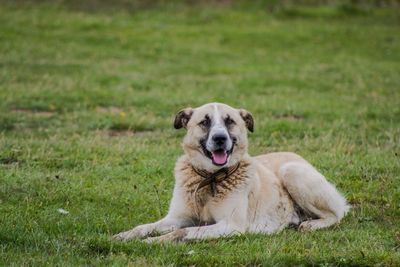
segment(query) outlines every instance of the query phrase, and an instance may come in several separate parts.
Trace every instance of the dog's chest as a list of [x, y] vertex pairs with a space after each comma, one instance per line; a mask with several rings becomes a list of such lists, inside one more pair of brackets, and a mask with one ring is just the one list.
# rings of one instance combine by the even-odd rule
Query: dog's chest
[[[192, 218], [202, 223], [211, 224], [215, 222], [215, 214], [213, 213], [214, 207], [221, 203], [227, 195], [223, 195], [221, 191], [216, 192], [214, 196], [212, 196], [212, 191], [209, 186], [203, 188], [196, 191], [196, 188], [190, 188], [192, 189], [187, 188], [184, 192], [184, 197], [185, 205], [189, 208]], [[218, 185], [216, 190], [218, 190]]]
[[208, 184], [202, 187], [201, 184], [205, 178], [197, 174], [190, 165], [180, 169], [181, 173], [180, 174], [182, 179], [180, 184], [183, 195], [183, 199], [186, 205], [190, 210], [193, 216], [203, 222], [212, 222], [214, 217], [213, 213], [214, 207], [223, 201], [234, 191], [239, 190], [247, 183], [248, 177], [246, 172], [248, 165], [247, 163], [242, 163], [240, 167], [232, 174], [228, 177], [213, 184]]

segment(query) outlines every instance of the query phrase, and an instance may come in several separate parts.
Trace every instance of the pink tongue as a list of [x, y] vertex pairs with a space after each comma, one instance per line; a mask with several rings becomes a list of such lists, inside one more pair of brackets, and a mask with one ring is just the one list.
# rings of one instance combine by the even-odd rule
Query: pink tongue
[[216, 151], [212, 152], [212, 156], [215, 163], [220, 164], [221, 164], [221, 165], [226, 163], [228, 155], [227, 154], [225, 151], [221, 150], [222, 151]]

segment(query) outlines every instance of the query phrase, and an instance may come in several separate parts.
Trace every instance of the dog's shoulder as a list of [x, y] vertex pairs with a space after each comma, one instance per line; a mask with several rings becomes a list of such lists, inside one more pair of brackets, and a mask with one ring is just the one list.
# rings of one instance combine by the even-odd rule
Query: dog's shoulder
[[189, 182], [195, 178], [194, 175], [194, 171], [193, 171], [187, 155], [182, 155], [182, 156], [178, 158], [177, 162], [176, 162], [174, 171], [176, 183], [180, 184], [178, 185], [183, 185]]
[[180, 188], [187, 192], [193, 191], [193, 193], [195, 189], [197, 184], [201, 181], [202, 177], [199, 176], [194, 170], [191, 164], [187, 155], [184, 155], [179, 158], [178, 159], [175, 166], [175, 181], [177, 186], [182, 187]]

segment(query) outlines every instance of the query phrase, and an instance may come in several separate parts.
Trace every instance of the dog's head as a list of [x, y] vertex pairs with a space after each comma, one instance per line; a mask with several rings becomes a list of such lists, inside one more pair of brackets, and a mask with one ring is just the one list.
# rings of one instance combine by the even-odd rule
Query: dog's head
[[217, 103], [209, 103], [197, 108], [187, 108], [180, 111], [176, 114], [174, 125], [175, 129], [186, 128], [187, 132], [183, 142], [184, 149], [190, 160], [192, 165], [209, 171], [213, 171], [222, 167], [227, 167], [236, 164], [247, 152], [248, 141], [247, 140], [247, 130], [253, 131], [254, 124], [252, 115], [247, 111], [243, 109], [235, 109], [225, 104]]

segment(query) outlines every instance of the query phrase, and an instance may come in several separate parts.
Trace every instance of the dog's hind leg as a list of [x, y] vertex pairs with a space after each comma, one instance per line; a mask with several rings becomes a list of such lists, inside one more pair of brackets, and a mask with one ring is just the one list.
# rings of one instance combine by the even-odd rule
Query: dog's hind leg
[[302, 222], [299, 227], [300, 231], [310, 230], [314, 230], [330, 226], [340, 221], [347, 212], [349, 208], [345, 199], [336, 189], [332, 184], [327, 181], [325, 177], [309, 164], [305, 162], [296, 162], [294, 161], [283, 164], [280, 168], [279, 175], [285, 187], [296, 204], [307, 213], [313, 215], [314, 219]]

